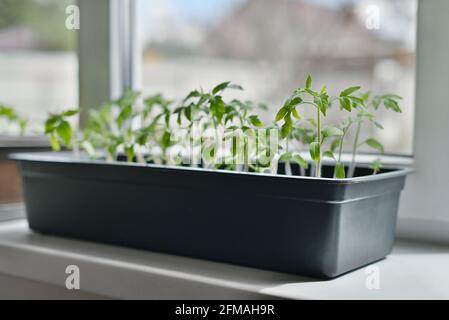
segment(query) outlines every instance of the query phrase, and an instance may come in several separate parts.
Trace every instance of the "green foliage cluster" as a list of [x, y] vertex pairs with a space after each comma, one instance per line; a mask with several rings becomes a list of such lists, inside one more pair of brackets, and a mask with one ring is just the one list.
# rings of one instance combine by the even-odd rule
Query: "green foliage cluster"
[[[186, 165], [185, 158], [200, 150], [201, 165], [205, 168], [278, 173], [278, 163], [284, 163], [286, 175], [292, 175], [291, 163], [296, 163], [300, 168], [300, 174], [321, 177], [323, 158], [334, 162], [334, 178], [353, 177], [356, 165], [355, 158], [359, 147], [365, 144], [381, 153], [385, 151], [383, 145], [374, 138], [360, 139], [363, 126], [369, 123], [380, 129], [384, 129], [376, 119], [376, 111], [382, 107], [395, 112], [402, 112], [399, 105], [400, 97], [392, 94], [372, 95], [368, 92], [362, 92], [360, 86], [350, 87], [333, 96], [329, 94], [326, 86], [316, 90], [309, 75], [304, 86], [296, 89], [277, 112], [271, 124], [264, 125], [256, 111], [268, 110], [266, 105], [237, 99], [227, 100], [224, 94], [226, 90], [242, 90], [241, 86], [228, 82], [221, 83], [209, 91], [193, 90], [180, 102], [170, 100], [159, 94], [143, 98], [139, 92], [128, 90], [119, 98], [105, 104], [99, 109], [91, 110], [87, 125], [83, 131], [74, 132], [67, 119], [77, 114], [79, 110], [70, 110], [57, 114], [51, 114], [45, 124], [45, 131], [49, 136], [54, 150], [60, 150], [61, 143], [77, 151], [80, 145], [93, 159], [105, 156], [108, 161], [116, 161], [121, 154], [130, 162], [165, 164], [170, 165]], [[333, 126], [325, 125], [330, 108], [335, 108], [344, 115], [344, 120]], [[345, 143], [352, 145], [352, 159], [347, 167], [342, 161], [342, 154]], [[307, 107], [315, 109], [315, 118], [304, 118], [301, 111]], [[197, 142], [185, 138], [194, 136], [197, 129], [208, 133]], [[276, 153], [270, 152], [273, 144], [272, 137], [266, 134], [274, 129], [277, 133], [275, 144]], [[373, 174], [380, 172], [382, 165], [377, 159], [372, 165]], [[219, 147], [224, 141], [232, 141], [223, 151]], [[179, 147], [179, 154], [172, 151]], [[194, 167], [199, 163], [188, 163]]]
[[22, 136], [25, 132], [28, 124], [28, 120], [20, 116], [19, 115], [12, 107], [4, 105], [0, 105], [0, 120], [4, 120], [8, 126], [15, 124], [19, 127], [20, 131], [20, 133]]
[[[355, 160], [358, 148], [365, 144], [381, 153], [384, 153], [384, 146], [373, 137], [360, 142], [360, 136], [362, 127], [365, 123], [369, 122], [379, 129], [383, 129], [382, 125], [376, 121], [375, 113], [381, 106], [396, 113], [402, 112], [398, 102], [403, 98], [393, 94], [373, 95], [369, 92], [362, 92], [359, 86], [350, 87], [340, 92], [339, 96], [329, 96], [325, 86], [318, 90], [312, 89], [312, 79], [309, 74], [304, 87], [295, 90], [278, 112], [274, 121], [278, 122], [282, 120], [281, 134], [284, 139], [298, 141], [309, 147], [310, 156], [315, 165], [315, 177], [321, 177], [321, 164], [324, 157], [332, 159], [335, 163], [334, 177], [339, 178], [354, 177], [356, 164]], [[346, 119], [336, 126], [322, 126], [322, 120], [326, 117], [329, 110], [334, 104], [339, 105], [340, 110], [347, 113]], [[342, 151], [349, 132], [355, 126], [354, 139], [352, 143], [352, 158], [347, 173], [342, 162]], [[307, 105], [313, 106], [316, 110], [316, 118], [303, 120], [297, 109]], [[379, 172], [381, 167], [377, 160], [372, 166], [374, 174]], [[307, 166], [302, 160], [299, 164], [303, 167]], [[328, 150], [323, 148], [328, 145]]]

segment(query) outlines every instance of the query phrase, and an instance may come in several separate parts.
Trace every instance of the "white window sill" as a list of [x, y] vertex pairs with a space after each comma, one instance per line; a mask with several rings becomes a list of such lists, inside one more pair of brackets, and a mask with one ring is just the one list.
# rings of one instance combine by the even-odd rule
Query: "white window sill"
[[66, 276], [65, 270], [68, 265], [77, 265], [81, 271], [81, 291], [107, 297], [122, 299], [253, 299], [276, 298], [307, 299], [449, 299], [449, 278], [446, 273], [449, 262], [449, 252], [448, 247], [426, 244], [403, 242], [397, 243], [394, 252], [386, 259], [376, 263], [380, 272], [380, 290], [368, 290], [365, 284], [368, 277], [364, 268], [330, 281], [322, 281], [278, 273], [212, 262], [111, 246], [53, 237], [39, 234], [30, 231], [25, 220], [0, 223], [0, 274], [13, 277], [17, 277], [64, 288]]

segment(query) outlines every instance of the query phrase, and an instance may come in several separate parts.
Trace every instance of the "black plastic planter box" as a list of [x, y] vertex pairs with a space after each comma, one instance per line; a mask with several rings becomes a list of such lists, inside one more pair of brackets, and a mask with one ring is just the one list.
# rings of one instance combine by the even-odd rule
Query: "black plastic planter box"
[[[69, 156], [42, 154], [21, 154], [13, 156], [19, 162], [23, 178], [28, 218], [31, 228], [40, 232], [205, 259], [322, 278], [332, 278], [385, 257], [392, 250], [400, 192], [404, 185], [408, 169], [391, 169], [379, 174], [340, 180], [293, 177], [219, 171], [174, 167], [148, 166], [86, 161], [72, 161]], [[370, 170], [361, 168], [357, 174], [369, 174]]]

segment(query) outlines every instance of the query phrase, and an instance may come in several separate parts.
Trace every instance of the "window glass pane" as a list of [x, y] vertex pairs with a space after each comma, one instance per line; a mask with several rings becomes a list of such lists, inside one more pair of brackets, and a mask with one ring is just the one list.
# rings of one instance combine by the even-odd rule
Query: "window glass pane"
[[[48, 112], [76, 107], [78, 103], [78, 65], [76, 53], [76, 31], [66, 29], [66, 22], [67, 17], [66, 10], [67, 6], [74, 4], [76, 0], [0, 0], [0, 103], [15, 108], [18, 114], [29, 121], [27, 133], [42, 132], [42, 123]], [[6, 126], [3, 120], [0, 130], [0, 134], [14, 134], [19, 129], [13, 125]]]
[[391, 153], [412, 154], [414, 102], [416, 13], [417, 7], [416, 0], [255, 0], [140, 0], [138, 6], [139, 39], [143, 49], [142, 86], [145, 93], [163, 92], [174, 98], [181, 98], [191, 89], [201, 87], [208, 89], [219, 82], [231, 80], [243, 86], [246, 90], [238, 96], [268, 103], [274, 111], [295, 88], [303, 84], [307, 74], [313, 75], [317, 86], [326, 84], [331, 92], [337, 93], [340, 89], [352, 85], [360, 85], [375, 93], [392, 92], [403, 96], [403, 114], [396, 114], [386, 111], [379, 111], [379, 120], [383, 123], [385, 130], [366, 129], [366, 135], [377, 137], [385, 143], [386, 151]]

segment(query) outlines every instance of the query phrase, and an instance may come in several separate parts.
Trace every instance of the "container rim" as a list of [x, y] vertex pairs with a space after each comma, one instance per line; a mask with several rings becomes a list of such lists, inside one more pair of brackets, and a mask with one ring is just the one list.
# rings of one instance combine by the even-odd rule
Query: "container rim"
[[[178, 170], [186, 172], [195, 172], [221, 174], [231, 174], [241, 176], [250, 176], [267, 177], [279, 179], [302, 180], [332, 184], [348, 184], [372, 181], [383, 180], [387, 178], [392, 178], [400, 176], [404, 176], [416, 172], [413, 168], [408, 167], [392, 166], [385, 167], [390, 172], [384, 172], [373, 175], [368, 175], [349, 178], [334, 178], [302, 176], [290, 176], [278, 174], [247, 172], [241, 172], [222, 169], [218, 170], [178, 166], [168, 165], [146, 164], [122, 162], [117, 161], [111, 162], [107, 162], [103, 160], [92, 160], [86, 157], [76, 160], [72, 158], [71, 152], [65, 151], [56, 153], [54, 152], [26, 152], [12, 153], [8, 155], [9, 159], [17, 161], [32, 162], [57, 163], [68, 164], [94, 165], [111, 166], [153, 168], [163, 170]], [[368, 166], [357, 166], [365, 168]]]

